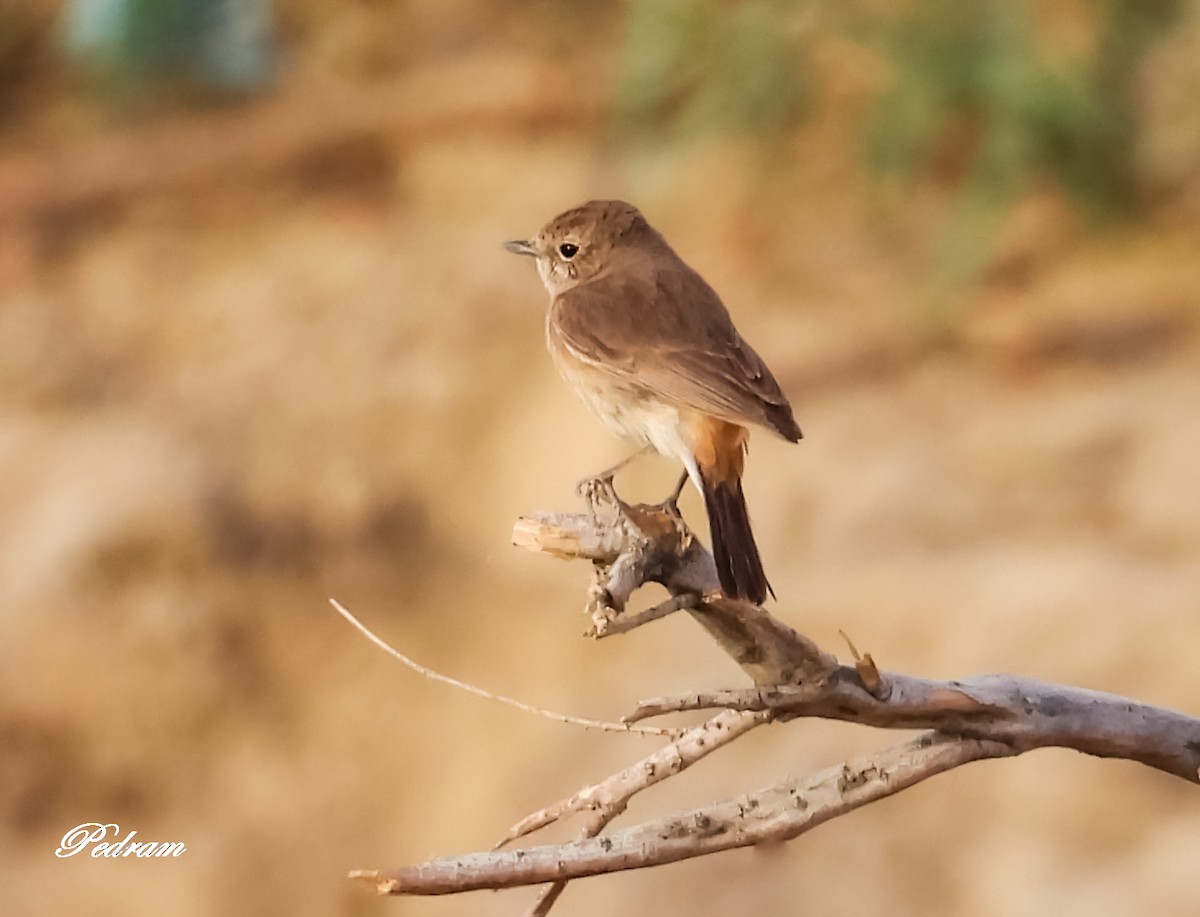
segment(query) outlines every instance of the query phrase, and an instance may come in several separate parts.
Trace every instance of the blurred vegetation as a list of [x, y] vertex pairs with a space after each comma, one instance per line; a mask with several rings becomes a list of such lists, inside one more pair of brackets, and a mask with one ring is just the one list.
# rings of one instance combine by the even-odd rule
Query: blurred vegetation
[[111, 80], [109, 88], [164, 85], [176, 89], [187, 86], [229, 90], [253, 89], [266, 85], [272, 70], [271, 11], [266, 0], [71, 0], [65, 11], [65, 38], [68, 51], [91, 66], [90, 70]]
[[1065, 53], [1060, 38], [1039, 19], [1038, 5], [1024, 0], [913, 0], [891, 17], [868, 11], [861, 2], [847, 15], [823, 15], [824, 4], [777, 0], [725, 3], [718, 0], [647, 0], [628, 6], [618, 58], [615, 104], [620, 128], [668, 142], [714, 131], [772, 136], [800, 124], [815, 92], [806, 36], [816, 28], [844, 30], [876, 47], [890, 66], [891, 80], [863, 128], [865, 156], [876, 175], [911, 180], [929, 176], [958, 185], [966, 198], [981, 206], [1004, 205], [1038, 179], [1056, 180], [1084, 211], [1097, 218], [1135, 215], [1145, 190], [1134, 153], [1139, 130], [1137, 80], [1148, 51], [1190, 8], [1189, 0], [1105, 0], [1080, 17], [1090, 36], [1082, 47]]
[[748, 0], [733, 4], [716, 0], [647, 0], [629, 5], [622, 43], [619, 49], [616, 106], [619, 128], [633, 135], [663, 140], [676, 140], [716, 131], [760, 135], [780, 134], [800, 121], [811, 93], [804, 56], [803, 27], [805, 6], [788, 0]]
[[1036, 177], [1053, 177], [1085, 210], [1095, 215], [1112, 215], [1134, 211], [1139, 201], [1139, 178], [1133, 153], [1138, 127], [1136, 89], [1138, 70], [1149, 46], [1179, 17], [1183, 4], [1175, 0], [1107, 0], [1097, 13], [1090, 53], [1064, 56], [1059, 49], [1052, 58], [1039, 49], [1038, 24], [1030, 4], [1021, 0], [919, 0], [887, 35], [886, 43], [894, 68], [894, 82], [879, 102], [867, 133], [868, 158], [878, 170], [911, 176], [948, 157], [957, 159], [963, 193], [982, 204], [1009, 201]]
[[906, 194], [924, 183], [950, 191], [950, 206], [932, 254], [930, 308], [935, 324], [952, 318], [946, 306], [987, 264], [1007, 210], [1028, 191], [1057, 186], [1095, 226], [1139, 217], [1153, 189], [1137, 155], [1145, 126], [1139, 110], [1139, 75], [1152, 48], [1196, 5], [1188, 0], [1107, 0], [1075, 11], [1063, 4], [1036, 4], [1023, 0], [913, 0], [886, 14], [863, 0], [848, 6], [770, 0], [724, 3], [713, 0], [649, 0], [628, 6], [618, 61], [615, 110], [623, 138], [650, 138], [667, 144], [710, 134], [750, 134], [769, 142], [801, 123], [817, 92], [811, 59], [814, 36], [842, 38], [869, 47], [886, 66], [890, 77], [860, 128], [867, 172], [885, 186], [900, 186]]
[[29, 7], [19, 0], [0, 0], [0, 127], [27, 105], [29, 95], [52, 68], [49, 50], [53, 20], [43, 12]]
[[[614, 61], [611, 85], [588, 89], [611, 104], [614, 131], [621, 144], [682, 144], [706, 137], [746, 136], [786, 158], [786, 142], [822, 102], [829, 65], [867, 71], [874, 104], [843, 113], [860, 135], [864, 164], [878, 187], [899, 188], [905, 197], [922, 186], [946, 194], [948, 211], [931, 246], [932, 312], [941, 321], [948, 304], [987, 264], [1010, 206], [1032, 190], [1056, 188], [1097, 225], [1139, 218], [1160, 192], [1142, 154], [1149, 121], [1139, 91], [1147, 60], [1185, 17], [1200, 18], [1198, 0], [1099, 0], [1091, 5], [1023, 0], [909, 0], [900, 4], [782, 0], [643, 0], [623, 6], [616, 40], [604, 28], [573, 23], [569, 46], [577, 51], [581, 31], [590, 31]], [[196, 85], [214, 91], [268, 89], [281, 53], [294, 63], [308, 53], [363, 61], [378, 51], [378, 35], [405, 34], [404, 47], [454, 48], [451, 38], [480, 17], [451, 12], [425, 21], [406, 3], [363, 4], [337, 15], [359, 24], [338, 30], [325, 21], [302, 36], [280, 34], [273, 20], [325, 8], [295, 0], [272, 6], [265, 0], [65, 0], [49, 7], [0, 0], [0, 117], [11, 121], [31, 92], [64, 69], [64, 47], [87, 75], [75, 89], [121, 99], [123, 93], [170, 103], [196, 100]], [[534, 22], [560, 6], [550, 2], [511, 13]], [[842, 51], [851, 45], [865, 54], [850, 61]], [[337, 53], [307, 47], [328, 40]], [[788, 165], [776, 155], [765, 161], [773, 169]]]
[[1066, 53], [1040, 23], [1035, 5], [1023, 0], [918, 0], [883, 32], [882, 44], [894, 70], [890, 89], [880, 97], [864, 133], [866, 156], [875, 174], [909, 183], [929, 177], [953, 188], [956, 198], [935, 249], [932, 305], [937, 321], [946, 320], [946, 303], [953, 293], [975, 278], [989, 258], [995, 233], [1006, 209], [1024, 192], [1050, 181], [1056, 185], [1094, 222], [1138, 217], [1149, 187], [1139, 168], [1139, 72], [1149, 50], [1183, 14], [1188, 4], [1179, 0], [1108, 0], [1095, 6], [1087, 23], [1091, 34], [1078, 52]]

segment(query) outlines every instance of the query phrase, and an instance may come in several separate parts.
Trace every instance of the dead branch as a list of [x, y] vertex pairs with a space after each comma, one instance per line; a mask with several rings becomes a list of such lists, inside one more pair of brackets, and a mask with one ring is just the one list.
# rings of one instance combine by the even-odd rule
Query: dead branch
[[593, 839], [569, 843], [432, 860], [415, 867], [354, 873], [354, 878], [371, 883], [380, 894], [442, 894], [481, 889], [494, 889], [573, 879], [627, 869], [661, 865], [696, 856], [767, 842], [790, 840], [824, 822], [970, 761], [1015, 754], [1010, 747], [1000, 743], [930, 733], [908, 743], [714, 805], [659, 819]]
[[772, 718], [769, 712], [752, 713], [727, 710], [700, 726], [687, 731], [677, 740], [597, 784], [585, 787], [572, 796], [528, 816], [513, 826], [498, 844], [498, 848], [575, 813], [596, 811], [605, 823], [622, 812], [632, 797], [638, 792], [679, 773], [697, 761]]
[[893, 673], [880, 673], [887, 699], [878, 699], [863, 687], [854, 669], [843, 667], [821, 684], [725, 691], [643, 701], [625, 720], [631, 722], [675, 711], [718, 708], [773, 711], [781, 720], [799, 717], [821, 717], [886, 728], [925, 728], [959, 736], [1006, 743], [1017, 753], [1044, 747], [1063, 747], [1099, 757], [1125, 758], [1200, 784], [1200, 720], [1172, 710], [1144, 704], [1119, 696], [1006, 675], [986, 675], [958, 681], [934, 681]]
[[673, 596], [690, 599], [686, 609], [756, 684], [775, 685], [822, 679], [836, 668], [836, 658], [820, 650], [816, 644], [755, 605], [721, 597], [712, 556], [670, 507], [635, 505], [614, 516], [588, 513], [538, 513], [518, 519], [513, 532], [514, 545], [564, 559], [586, 559], [593, 563], [593, 577], [586, 606], [597, 638], [624, 631], [624, 627], [610, 629], [610, 622], [618, 622], [635, 589], [648, 582], [661, 583]]
[[[513, 840], [531, 833], [572, 814], [590, 811], [591, 815], [580, 834], [580, 841], [598, 836], [611, 821], [623, 812], [633, 796], [652, 785], [680, 773], [692, 764], [734, 740], [746, 732], [773, 719], [769, 712], [752, 713], [724, 711], [701, 726], [688, 731], [676, 741], [595, 785], [586, 787], [567, 799], [532, 814], [514, 826], [493, 849], [497, 850]], [[566, 880], [557, 880], [543, 890], [528, 913], [532, 917], [546, 913], [566, 887]]]
[[[625, 722], [689, 710], [722, 709], [722, 713], [632, 766], [516, 823], [498, 847], [572, 814], [591, 814], [575, 842], [436, 859], [414, 866], [351, 873], [383, 894], [441, 894], [549, 883], [529, 913], [545, 915], [569, 879], [662, 864], [742, 846], [791, 839], [821, 823], [971, 761], [1017, 755], [1035, 748], [1058, 746], [1097, 756], [1126, 758], [1200, 784], [1200, 718], [1112, 695], [1007, 675], [985, 675], [957, 681], [939, 681], [880, 671], [871, 657], [851, 648], [855, 664], [846, 666], [758, 606], [727, 600], [719, 594], [712, 558], [670, 504], [659, 506], [621, 506], [614, 515], [541, 513], [520, 519], [514, 529], [513, 544], [558, 557], [590, 560], [594, 571], [586, 605], [596, 639], [622, 633], [679, 610], [686, 610], [751, 679], [753, 687], [644, 700]], [[928, 729], [917, 739], [762, 790], [611, 833], [602, 833], [633, 796], [762, 723], [806, 717], [830, 718], [888, 729]], [[636, 589], [648, 581], [665, 585], [672, 598], [645, 611], [625, 613]]]

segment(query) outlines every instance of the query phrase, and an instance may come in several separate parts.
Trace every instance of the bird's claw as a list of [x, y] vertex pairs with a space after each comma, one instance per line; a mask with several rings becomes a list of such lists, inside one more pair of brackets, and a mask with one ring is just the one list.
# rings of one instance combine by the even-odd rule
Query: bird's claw
[[599, 510], [606, 505], [619, 509], [622, 504], [615, 491], [612, 474], [582, 479], [577, 482], [575, 488], [576, 493], [586, 502], [592, 515], [597, 515]]

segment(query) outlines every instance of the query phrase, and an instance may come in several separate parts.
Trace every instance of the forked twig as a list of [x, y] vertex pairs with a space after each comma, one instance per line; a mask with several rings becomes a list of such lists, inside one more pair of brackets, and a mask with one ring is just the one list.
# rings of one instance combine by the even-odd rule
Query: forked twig
[[671, 743], [600, 782], [583, 788], [573, 795], [526, 817], [514, 825], [493, 849], [498, 849], [517, 839], [552, 824], [569, 815], [587, 812], [600, 813], [605, 823], [623, 811], [628, 802], [635, 794], [684, 770], [697, 761], [731, 742], [752, 729], [769, 721], [773, 717], [767, 712], [724, 711], [701, 725], [688, 730]]
[[[736, 739], [746, 732], [769, 721], [772, 717], [766, 713], [745, 713], [725, 711], [698, 727], [687, 731], [679, 739], [597, 784], [585, 787], [572, 796], [534, 813], [517, 823], [492, 850], [498, 850], [514, 840], [532, 833], [573, 814], [588, 812], [592, 813], [580, 833], [580, 842], [598, 836], [612, 820], [623, 813], [630, 799], [639, 792], [679, 773], [697, 761]], [[565, 889], [567, 882], [563, 879], [554, 882], [542, 890], [528, 912], [528, 917], [545, 914]]]

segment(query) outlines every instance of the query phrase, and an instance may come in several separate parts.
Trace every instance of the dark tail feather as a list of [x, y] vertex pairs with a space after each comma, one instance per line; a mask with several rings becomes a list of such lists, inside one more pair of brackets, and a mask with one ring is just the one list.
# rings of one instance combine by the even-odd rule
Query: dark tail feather
[[768, 593], [775, 597], [763, 569], [752, 531], [740, 478], [731, 483], [713, 483], [702, 477], [704, 496], [710, 524], [713, 552], [721, 588], [727, 597], [744, 599], [762, 605]]

